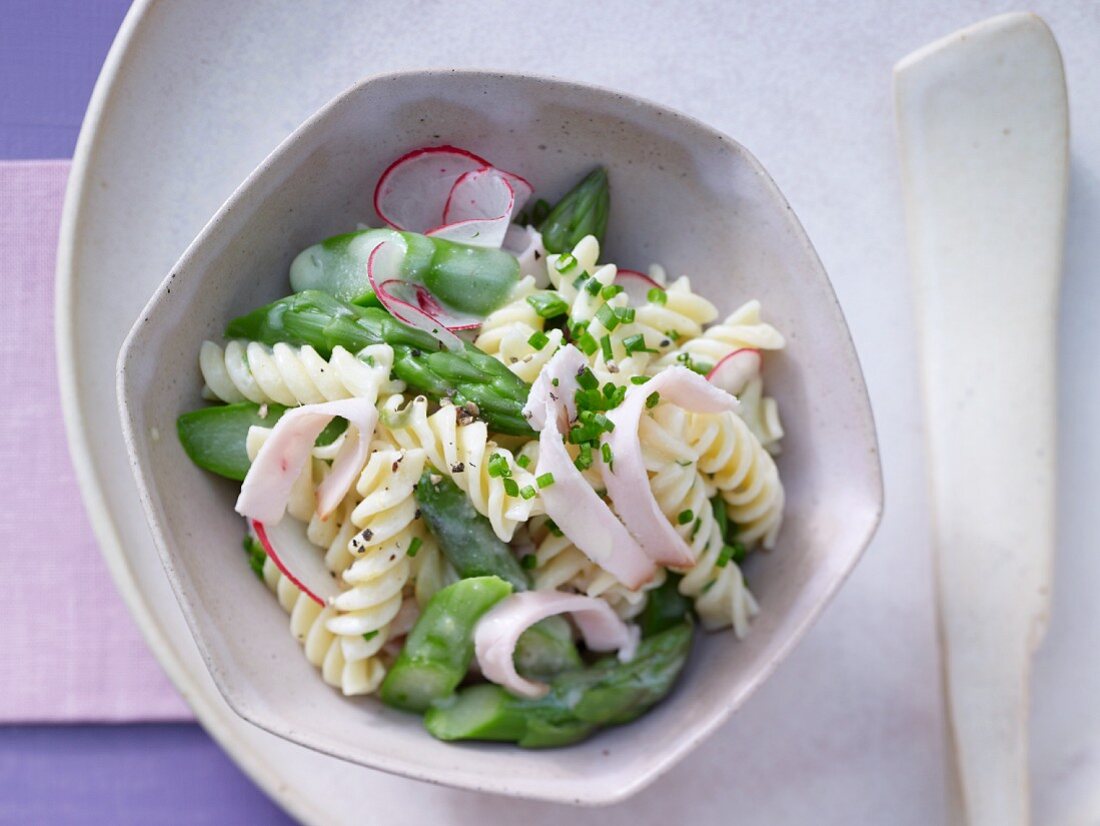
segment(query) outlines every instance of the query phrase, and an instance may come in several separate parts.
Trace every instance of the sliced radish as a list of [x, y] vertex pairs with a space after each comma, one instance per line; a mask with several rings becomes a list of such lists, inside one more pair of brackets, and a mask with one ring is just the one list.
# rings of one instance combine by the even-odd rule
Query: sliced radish
[[557, 591], [527, 591], [510, 595], [499, 602], [479, 620], [475, 628], [474, 639], [477, 660], [483, 675], [516, 695], [533, 698], [546, 695], [548, 685], [523, 678], [516, 671], [514, 656], [519, 637], [531, 626], [548, 617], [564, 613], [572, 613], [590, 651], [619, 651], [619, 658], [625, 662], [633, 658], [640, 636], [638, 627], [624, 622], [605, 600]]
[[341, 592], [336, 580], [325, 565], [323, 553], [307, 537], [306, 524], [294, 519], [283, 520], [276, 524], [266, 524], [254, 519], [249, 521], [253, 532], [280, 572], [312, 600], [324, 607]]
[[465, 173], [457, 179], [449, 194], [444, 208], [442, 225], [425, 232], [429, 237], [440, 238], [473, 246], [500, 248], [503, 243], [512, 214], [519, 206], [514, 188], [505, 175], [498, 170], [488, 167]]
[[[395, 160], [381, 175], [374, 193], [374, 207], [380, 218], [395, 229], [425, 233], [446, 223], [444, 212], [449, 196], [458, 179], [466, 173], [493, 168], [492, 163], [460, 147], [446, 146], [417, 148]], [[514, 173], [499, 171], [513, 189], [517, 208], [529, 198], [533, 191], [531, 184], [521, 176]]]
[[476, 328], [480, 323], [480, 317], [457, 313], [445, 308], [424, 286], [405, 280], [402, 274], [402, 265], [408, 247], [402, 239], [384, 242], [372, 251], [367, 264], [368, 279], [375, 294], [386, 309], [401, 322], [429, 333], [448, 349], [454, 352], [463, 352], [464, 342], [452, 331]]
[[612, 463], [599, 462], [602, 478], [617, 513], [653, 562], [680, 567], [692, 567], [696, 561], [691, 548], [662, 512], [651, 487], [639, 439], [639, 424], [652, 395], [656, 393], [661, 401], [667, 401], [694, 412], [711, 413], [737, 410], [739, 405], [735, 398], [710, 384], [700, 375], [684, 367], [674, 366], [663, 370], [644, 384], [630, 386], [622, 403], [608, 414], [615, 427], [605, 441], [611, 451]]
[[418, 148], [398, 158], [380, 176], [374, 194], [374, 209], [383, 221], [396, 229], [417, 232], [424, 232], [443, 223], [443, 210], [455, 181], [465, 173], [491, 166], [486, 160], [463, 149], [451, 146]]
[[710, 383], [732, 395], [737, 396], [743, 391], [746, 385], [760, 373], [762, 358], [759, 350], [751, 348], [741, 348], [725, 356], [707, 373], [706, 378]]
[[373, 398], [350, 398], [335, 401], [304, 405], [287, 411], [277, 422], [253, 461], [244, 480], [234, 509], [243, 516], [260, 521], [271, 527], [282, 519], [294, 485], [307, 461], [311, 461], [314, 444], [321, 432], [334, 417], [345, 418], [356, 431], [356, 439], [345, 437], [329, 472], [317, 490], [317, 512], [323, 520], [338, 506], [357, 477], [369, 454], [369, 447], [377, 421], [377, 412]]
[[622, 287], [631, 304], [641, 304], [647, 302], [649, 290], [654, 288], [661, 289], [661, 285], [647, 275], [635, 270], [619, 268], [616, 273], [614, 284]]

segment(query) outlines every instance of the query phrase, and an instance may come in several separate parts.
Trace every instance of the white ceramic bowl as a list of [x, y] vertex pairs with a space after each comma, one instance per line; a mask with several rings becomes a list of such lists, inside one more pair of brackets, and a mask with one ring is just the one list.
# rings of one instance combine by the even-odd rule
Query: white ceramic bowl
[[[162, 560], [211, 675], [233, 710], [260, 727], [307, 746], [373, 768], [458, 787], [555, 801], [597, 804], [622, 800], [655, 779], [719, 726], [777, 666], [839, 587], [878, 526], [883, 498], [877, 443], [862, 375], [839, 307], [817, 256], [787, 203], [756, 159], [732, 140], [683, 115], [622, 94], [555, 80], [492, 72], [412, 72], [371, 78], [340, 95], [290, 136], [233, 194], [162, 283], [124, 344], [119, 361], [119, 400], [132, 465]], [[533, 752], [498, 744], [445, 744], [429, 737], [417, 717], [389, 709], [372, 699], [348, 699], [324, 684], [287, 632], [285, 614], [245, 564], [240, 548], [242, 521], [232, 510], [236, 486], [193, 467], [175, 437], [175, 418], [201, 404], [197, 353], [204, 338], [219, 338], [227, 319], [288, 292], [287, 267], [297, 251], [322, 238], [377, 220], [371, 208], [372, 186], [389, 161], [411, 148], [440, 142], [463, 146], [529, 178], [550, 201], [597, 162], [608, 166], [614, 191], [605, 260], [636, 268], [660, 261], [674, 274], [690, 273], [695, 287], [726, 312], [750, 297], [762, 299], [767, 318], [787, 335], [788, 349], [768, 359], [767, 388], [779, 401], [787, 433], [779, 466], [787, 491], [786, 519], [777, 550], [751, 558], [745, 572], [763, 609], [743, 642], [727, 631], [701, 639], [675, 692], [645, 717], [570, 748]]]

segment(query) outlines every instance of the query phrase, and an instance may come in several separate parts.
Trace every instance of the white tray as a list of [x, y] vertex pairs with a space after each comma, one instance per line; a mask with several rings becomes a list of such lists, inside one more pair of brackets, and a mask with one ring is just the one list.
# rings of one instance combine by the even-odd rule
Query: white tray
[[[902, 14], [889, 0], [835, 5], [813, 14], [802, 4], [687, 4], [660, 9], [626, 0], [558, 3], [308, 2], [255, 3], [244, 0], [147, 1], [134, 5], [104, 67], [79, 141], [65, 209], [58, 266], [58, 354], [67, 426], [85, 501], [111, 571], [154, 652], [206, 727], [251, 777], [295, 816], [310, 823], [523, 823], [635, 824], [688, 814], [698, 823], [937, 823], [945, 820], [938, 662], [933, 625], [920, 428], [889, 86], [891, 63], [921, 44], [1000, 9], [993, 2], [939, 2]], [[348, 84], [374, 72], [426, 66], [487, 66], [554, 74], [619, 88], [695, 114], [744, 143], [772, 170], [825, 259], [859, 347], [876, 411], [886, 472], [888, 513], [875, 542], [846, 588], [800, 648], [733, 721], [684, 763], [637, 798], [606, 810], [573, 810], [470, 794], [401, 780], [335, 761], [282, 741], [237, 719], [219, 697], [199, 658], [150, 541], [122, 444], [114, 396], [114, 363], [122, 339], [154, 287], [232, 188], [303, 118]], [[1100, 612], [1092, 597], [1100, 575], [1089, 510], [1098, 490], [1100, 396], [1093, 367], [1100, 340], [1089, 315], [1100, 305], [1100, 282], [1089, 274], [1100, 257], [1100, 237], [1091, 232], [1099, 213], [1100, 104], [1094, 57], [1100, 17], [1083, 1], [1036, 8], [1051, 24], [1067, 58], [1076, 151], [1064, 304], [1062, 454], [1063, 525], [1052, 630], [1038, 662], [1034, 704], [1037, 823], [1090, 823], [1100, 814], [1100, 666]], [[1020, 484], [1027, 484], [1026, 457], [1021, 457]]]

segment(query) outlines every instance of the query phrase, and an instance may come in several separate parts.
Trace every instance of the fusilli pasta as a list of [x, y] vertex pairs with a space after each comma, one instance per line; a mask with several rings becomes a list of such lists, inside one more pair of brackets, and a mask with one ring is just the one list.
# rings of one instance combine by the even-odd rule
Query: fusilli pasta
[[371, 345], [355, 356], [342, 347], [334, 348], [331, 358], [325, 361], [312, 346], [296, 347], [280, 342], [270, 348], [260, 343], [230, 340], [224, 350], [215, 342], [205, 341], [200, 349], [200, 368], [206, 385], [204, 391], [208, 397], [231, 403], [245, 401], [261, 404], [272, 402], [289, 406], [355, 397], [379, 397], [402, 391], [404, 385], [389, 378], [393, 362], [393, 351], [388, 345]]
[[561, 345], [563, 332], [559, 329], [552, 329], [545, 333], [547, 341], [538, 349], [531, 342], [532, 336], [544, 330], [545, 321], [526, 299], [535, 292], [535, 279], [528, 275], [518, 283], [508, 303], [488, 315], [482, 323], [475, 345], [504, 364], [515, 374], [529, 383], [534, 381], [541, 370]]
[[[707, 474], [716, 455], [712, 449], [717, 439], [698, 439], [688, 425], [694, 415], [669, 405], [658, 405], [652, 417], [644, 417], [640, 426], [643, 448], [653, 493], [662, 511], [691, 548], [696, 561], [695, 566], [685, 572], [680, 584], [681, 593], [694, 599], [696, 611], [705, 627], [712, 629], [732, 625], [736, 634], [741, 637], [747, 632], [749, 622], [758, 609], [736, 562], [723, 554], [725, 539], [715, 517], [711, 501], [719, 489], [713, 477]], [[748, 535], [738, 534], [750, 543]]]
[[[483, 421], [475, 420], [459, 424], [459, 410], [449, 403], [442, 404], [437, 411], [429, 415], [427, 399], [420, 395], [401, 408], [401, 397], [393, 396], [383, 404], [383, 423], [396, 443], [407, 449], [419, 448], [425, 452], [429, 463], [441, 473], [449, 477], [466, 493], [477, 512], [488, 518], [496, 534], [504, 541], [510, 540], [518, 524], [541, 512], [541, 502], [537, 494], [526, 500], [517, 492], [527, 487], [538, 489], [533, 475], [518, 465], [512, 452], [490, 440], [487, 427]], [[492, 454], [501, 454], [510, 472], [508, 479], [490, 474], [489, 459]], [[517, 495], [509, 494], [506, 489], [509, 481], [516, 485]]]

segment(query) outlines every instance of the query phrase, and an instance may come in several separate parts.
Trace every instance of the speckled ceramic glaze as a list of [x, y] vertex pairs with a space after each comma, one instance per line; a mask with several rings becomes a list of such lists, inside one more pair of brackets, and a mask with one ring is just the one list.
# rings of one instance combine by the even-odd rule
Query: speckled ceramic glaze
[[[284, 738], [363, 765], [459, 787], [565, 802], [607, 803], [633, 794], [677, 761], [738, 708], [800, 638], [851, 569], [877, 526], [883, 503], [875, 433], [860, 369], [840, 310], [818, 258], [787, 203], [755, 159], [734, 141], [680, 114], [613, 92], [547, 79], [476, 72], [421, 72], [370, 78], [338, 97], [292, 135], [251, 175], [196, 239], [157, 291], [123, 347], [119, 363], [119, 394], [127, 443], [146, 511], [169, 578], [216, 684], [239, 715]], [[349, 700], [324, 684], [289, 634], [281, 607], [251, 573], [239, 550], [243, 524], [233, 511], [234, 485], [201, 472], [188, 461], [173, 433], [176, 416], [201, 404], [197, 352], [204, 338], [218, 338], [228, 318], [287, 292], [286, 267], [300, 248], [364, 222], [376, 223], [369, 195], [387, 162], [410, 148], [433, 143], [459, 144], [523, 174], [551, 201], [585, 170], [598, 163], [609, 167], [614, 196], [605, 259], [636, 269], [660, 261], [674, 274], [689, 273], [695, 286], [726, 312], [753, 296], [763, 302], [767, 318], [786, 334], [790, 346], [768, 362], [767, 385], [780, 404], [788, 435], [778, 464], [787, 489], [787, 516], [777, 550], [751, 559], [745, 572], [763, 609], [744, 642], [722, 632], [701, 640], [674, 695], [641, 720], [566, 749], [535, 753], [499, 745], [447, 745], [426, 735], [418, 718], [391, 710], [372, 699]]]

